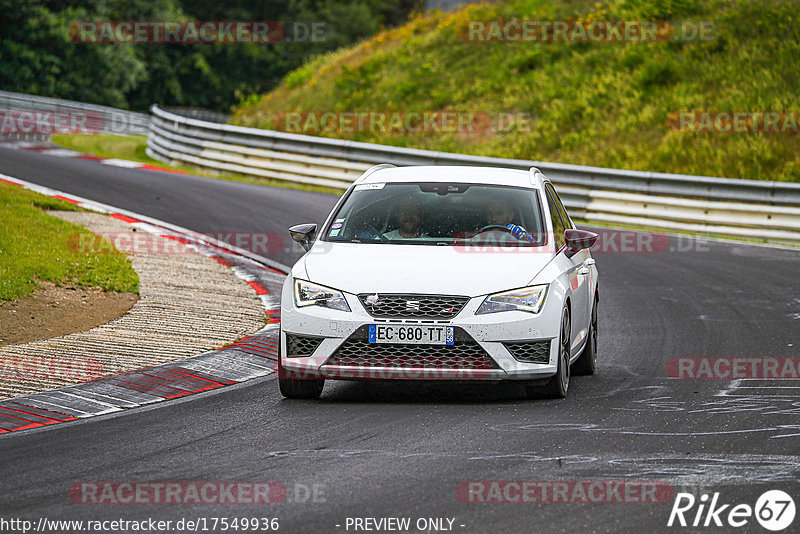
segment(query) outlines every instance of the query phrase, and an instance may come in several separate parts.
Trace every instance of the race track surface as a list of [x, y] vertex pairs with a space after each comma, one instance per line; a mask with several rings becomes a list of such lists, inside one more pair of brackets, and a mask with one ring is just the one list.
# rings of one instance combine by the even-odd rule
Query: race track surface
[[[800, 501], [800, 380], [757, 381], [669, 379], [668, 360], [689, 357], [798, 357], [800, 342], [800, 251], [673, 237], [670, 249], [657, 253], [595, 253], [601, 279], [599, 375], [572, 378], [568, 400], [526, 400], [517, 385], [486, 385], [329, 382], [319, 402], [283, 401], [273, 377], [179, 401], [0, 438], [0, 517], [63, 519], [163, 519], [231, 517], [278, 517], [281, 532], [347, 532], [347, 517], [449, 518], [455, 532], [665, 532], [675, 492], [720, 493], [720, 502], [752, 505], [765, 490], [782, 489]], [[204, 232], [278, 232], [299, 222], [321, 222], [335, 201], [334, 196], [189, 176], [130, 170], [0, 147], [0, 172]], [[93, 481], [274, 481], [287, 487], [287, 501], [273, 505], [118, 504], [102, 505], [75, 504], [68, 493], [72, 484]], [[673, 492], [661, 503], [465, 503], [456, 492], [464, 481], [663, 481]], [[270, 257], [288, 265], [299, 256], [294, 249]], [[764, 532], [752, 518], [744, 531]], [[317, 497], [303, 498], [317, 484]]]

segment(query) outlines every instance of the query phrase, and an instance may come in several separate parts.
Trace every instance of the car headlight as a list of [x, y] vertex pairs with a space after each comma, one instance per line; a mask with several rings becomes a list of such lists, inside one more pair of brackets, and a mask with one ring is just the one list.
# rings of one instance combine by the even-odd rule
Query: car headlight
[[537, 285], [495, 294], [487, 296], [476, 312], [476, 314], [486, 314], [514, 310], [524, 311], [534, 313], [538, 313], [541, 309], [543, 305], [547, 291], [548, 285]]
[[294, 299], [297, 307], [303, 307], [315, 305], [348, 312], [351, 311], [342, 292], [337, 290], [306, 281], [300, 280], [296, 280], [294, 290]]

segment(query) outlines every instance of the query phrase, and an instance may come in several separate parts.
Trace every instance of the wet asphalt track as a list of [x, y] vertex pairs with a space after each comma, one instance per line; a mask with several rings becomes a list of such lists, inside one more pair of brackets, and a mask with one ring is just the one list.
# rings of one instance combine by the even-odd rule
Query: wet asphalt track
[[[517, 386], [391, 383], [329, 383], [320, 402], [284, 401], [272, 377], [154, 407], [0, 438], [0, 518], [63, 519], [164, 519], [228, 517], [278, 517], [281, 532], [344, 532], [347, 517], [452, 517], [455, 532], [664, 532], [673, 500], [655, 504], [484, 504], [460, 502], [455, 490], [461, 482], [491, 480], [575, 481], [665, 481], [677, 491], [720, 492], [721, 502], [753, 504], [766, 489], [784, 489], [800, 506], [800, 381], [669, 380], [666, 373], [670, 358], [706, 356], [761, 357], [800, 356], [800, 252], [745, 245], [672, 238], [672, 251], [648, 254], [595, 254], [601, 278], [599, 375], [573, 378], [568, 399], [527, 401]], [[0, 147], [0, 172], [205, 232], [283, 232], [292, 223], [321, 221], [336, 199], [328, 195], [195, 177], [124, 169]], [[288, 501], [274, 505], [78, 505], [67, 496], [71, 484], [85, 481], [276, 481], [288, 488]], [[315, 485], [322, 490], [315, 502], [303, 499], [303, 489]], [[298, 253], [287, 251], [271, 257], [289, 264]], [[742, 531], [765, 532], [753, 519]]]

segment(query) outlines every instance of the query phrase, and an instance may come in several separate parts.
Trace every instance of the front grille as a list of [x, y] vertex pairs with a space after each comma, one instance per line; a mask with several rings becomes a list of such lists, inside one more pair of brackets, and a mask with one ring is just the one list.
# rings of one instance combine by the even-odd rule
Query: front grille
[[376, 304], [368, 304], [366, 300], [374, 294], [360, 294], [358, 296], [362, 304], [371, 316], [381, 318], [414, 318], [437, 319], [449, 319], [454, 317], [458, 314], [468, 301], [470, 297], [462, 296], [435, 295], [395, 294], [378, 294], [378, 300]]
[[504, 342], [503, 344], [516, 360], [525, 363], [549, 363], [550, 349], [550, 341], [526, 341], [522, 342]]
[[490, 358], [483, 348], [461, 329], [455, 328], [454, 345], [417, 345], [395, 344], [370, 344], [367, 339], [367, 327], [361, 327], [342, 344], [326, 362], [325, 365], [396, 368], [465, 369], [496, 369], [500, 367]]
[[293, 334], [286, 334], [287, 352], [287, 357], [307, 357], [311, 356], [321, 343], [324, 338], [297, 335]]

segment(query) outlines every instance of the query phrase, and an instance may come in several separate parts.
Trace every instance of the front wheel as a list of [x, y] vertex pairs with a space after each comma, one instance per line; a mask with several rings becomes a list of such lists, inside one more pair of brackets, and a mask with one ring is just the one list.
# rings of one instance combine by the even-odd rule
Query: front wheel
[[287, 378], [288, 374], [281, 362], [281, 358], [280, 341], [277, 354], [278, 358], [277, 367], [280, 393], [287, 399], [318, 399], [324, 388], [325, 380], [321, 379]]
[[572, 372], [576, 375], [595, 375], [596, 369], [598, 342], [598, 326], [597, 315], [598, 301], [596, 298], [591, 313], [591, 321], [589, 327], [589, 336], [587, 340], [586, 345], [581, 354], [572, 367]]
[[528, 389], [528, 393], [529, 397], [536, 397], [539, 392], [545, 397], [554, 398], [565, 398], [567, 394], [570, 377], [570, 338], [571, 330], [570, 313], [569, 309], [565, 306], [562, 312], [562, 318], [559, 338], [558, 365], [557, 373], [551, 377], [543, 387], [538, 391], [532, 387]]
[[288, 399], [318, 399], [323, 391], [325, 379], [287, 379], [279, 378], [279, 388], [282, 395]]

